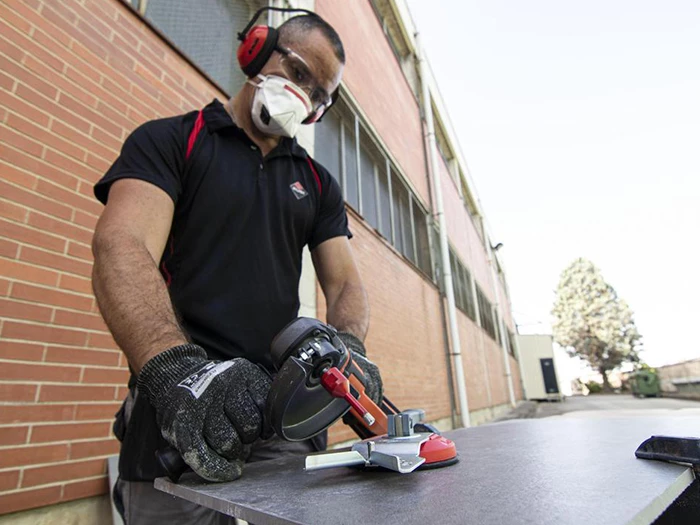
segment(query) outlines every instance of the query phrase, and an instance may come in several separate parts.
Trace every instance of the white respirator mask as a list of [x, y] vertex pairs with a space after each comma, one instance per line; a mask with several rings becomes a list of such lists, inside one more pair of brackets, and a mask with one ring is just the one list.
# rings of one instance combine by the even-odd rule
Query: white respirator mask
[[258, 129], [266, 135], [281, 136], [292, 138], [297, 134], [300, 125], [305, 121], [314, 109], [309, 98], [305, 92], [289, 80], [278, 76], [257, 74], [257, 78], [262, 81], [256, 84], [250, 80], [247, 81], [256, 88], [251, 110], [252, 114], [252, 119]]

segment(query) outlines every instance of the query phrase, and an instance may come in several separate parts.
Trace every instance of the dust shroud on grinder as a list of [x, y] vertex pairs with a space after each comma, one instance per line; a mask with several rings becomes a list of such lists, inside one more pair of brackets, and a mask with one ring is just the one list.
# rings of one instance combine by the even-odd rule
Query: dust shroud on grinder
[[311, 318], [299, 317], [283, 328], [273, 340], [271, 350], [273, 364], [277, 372], [267, 399], [266, 416], [277, 436], [290, 441], [306, 440], [325, 430], [341, 417], [364, 440], [353, 445], [350, 451], [320, 453], [306, 457], [306, 470], [346, 466], [381, 467], [403, 473], [411, 472], [419, 468], [437, 468], [454, 464], [459, 460], [454, 443], [441, 435], [432, 426], [422, 423], [424, 412], [420, 410], [410, 410], [402, 412], [385, 397], [377, 404], [365, 394], [366, 378], [333, 327]]

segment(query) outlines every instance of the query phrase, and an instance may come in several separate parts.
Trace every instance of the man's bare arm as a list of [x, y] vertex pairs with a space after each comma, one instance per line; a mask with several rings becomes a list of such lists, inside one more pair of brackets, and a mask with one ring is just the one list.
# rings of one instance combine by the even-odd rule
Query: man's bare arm
[[362, 341], [366, 336], [369, 324], [369, 306], [366, 292], [361, 280], [348, 239], [344, 237], [335, 237], [322, 243], [311, 252], [314, 265], [327, 302], [327, 322], [341, 331], [350, 332]]
[[173, 217], [174, 204], [166, 193], [152, 184], [134, 179], [123, 179], [115, 182], [110, 189], [109, 199], [95, 230], [92, 247], [95, 261], [93, 271], [93, 289], [101, 312], [119, 347], [124, 351], [132, 368], [137, 374], [148, 360], [168, 348], [186, 343], [187, 339], [177, 320], [165, 283], [157, 267], [168, 239]]

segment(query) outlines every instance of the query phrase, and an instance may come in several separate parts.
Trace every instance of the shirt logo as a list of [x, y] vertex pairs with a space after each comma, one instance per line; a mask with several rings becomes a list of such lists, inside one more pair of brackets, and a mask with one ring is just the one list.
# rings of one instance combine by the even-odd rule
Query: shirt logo
[[300, 182], [297, 181], [290, 185], [290, 189], [292, 190], [292, 192], [298, 201], [306, 197], [308, 194], [304, 187], [303, 186]]

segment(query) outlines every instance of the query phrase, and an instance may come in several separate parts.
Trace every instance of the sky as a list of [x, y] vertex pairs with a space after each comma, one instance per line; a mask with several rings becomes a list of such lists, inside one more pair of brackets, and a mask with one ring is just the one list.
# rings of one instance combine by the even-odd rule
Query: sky
[[561, 271], [579, 256], [589, 259], [600, 269], [605, 279], [631, 307], [644, 342], [643, 360], [654, 366], [700, 357], [696, 331], [700, 323], [700, 234], [700, 3], [696, 0], [527, 0], [407, 0], [486, 216], [493, 244], [504, 243], [499, 253], [505, 264], [514, 314], [521, 333], [551, 333], [551, 307]]

